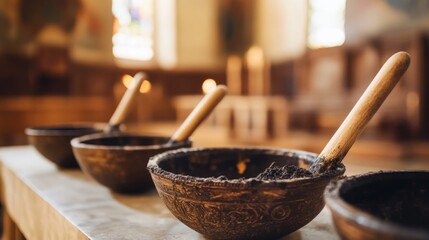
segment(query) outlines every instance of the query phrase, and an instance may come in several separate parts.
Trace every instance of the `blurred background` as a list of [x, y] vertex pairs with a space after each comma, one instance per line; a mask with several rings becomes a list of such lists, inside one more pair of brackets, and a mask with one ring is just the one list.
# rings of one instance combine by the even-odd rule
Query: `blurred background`
[[429, 28], [429, 0], [269, 0], [62, 0], [0, 0], [0, 146], [27, 144], [24, 129], [31, 126], [81, 121], [107, 122], [132, 77], [139, 70], [147, 73], [136, 108], [128, 120], [125, 130], [170, 134], [183, 120], [205, 93], [218, 84], [227, 84], [229, 95], [195, 134], [194, 141], [196, 146], [253, 145], [301, 149], [319, 152], [345, 117], [386, 59], [397, 51], [408, 51], [413, 61], [408, 71], [351, 150], [352, 154], [400, 159], [412, 158], [425, 160], [429, 155]]

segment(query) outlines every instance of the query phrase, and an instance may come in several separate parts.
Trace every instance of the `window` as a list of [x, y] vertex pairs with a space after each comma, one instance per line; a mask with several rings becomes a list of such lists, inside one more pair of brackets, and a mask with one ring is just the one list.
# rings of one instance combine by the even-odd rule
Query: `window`
[[144, 61], [150, 61], [154, 56], [154, 26], [155, 22], [154, 11], [154, 0], [113, 0], [112, 9], [114, 17], [113, 35], [112, 39], [113, 45], [113, 55], [117, 58]]

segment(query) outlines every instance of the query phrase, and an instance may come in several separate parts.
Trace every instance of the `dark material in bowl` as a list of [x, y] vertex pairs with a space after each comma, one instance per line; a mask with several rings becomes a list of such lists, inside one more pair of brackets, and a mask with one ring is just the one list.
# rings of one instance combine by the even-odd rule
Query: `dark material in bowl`
[[116, 192], [125, 193], [138, 193], [154, 187], [149, 173], [146, 169], [149, 158], [164, 151], [187, 147], [192, 145], [191, 141], [179, 142], [167, 145], [169, 138], [165, 137], [153, 136], [133, 135], [121, 133], [113, 133], [109, 134], [101, 133], [76, 138], [71, 141], [74, 153], [82, 170], [101, 184], [111, 189]]
[[238, 148], [203, 148], [201, 149], [182, 149], [168, 152], [152, 157], [149, 162], [148, 167], [158, 192], [165, 204], [178, 219], [191, 228], [210, 238], [219, 239], [262, 239], [277, 238], [297, 230], [312, 220], [324, 208], [323, 193], [324, 189], [331, 179], [335, 179], [344, 173], [345, 169], [343, 165], [334, 170], [319, 176], [279, 180], [260, 180], [255, 177], [267, 168], [274, 162], [278, 165], [293, 165], [308, 168], [316, 158], [316, 154], [300, 151], [273, 149]]
[[82, 125], [78, 124], [74, 125], [45, 126], [26, 128], [25, 130], [29, 143], [33, 145], [38, 151], [41, 154], [46, 158], [61, 168], [77, 168], [78, 166], [77, 162], [73, 154], [70, 142], [73, 138], [102, 131], [101, 128], [95, 125]]
[[334, 222], [339, 235], [344, 239], [429, 239], [429, 171], [389, 171], [365, 174], [348, 178], [333, 182], [326, 188], [325, 197], [328, 207], [331, 209]]

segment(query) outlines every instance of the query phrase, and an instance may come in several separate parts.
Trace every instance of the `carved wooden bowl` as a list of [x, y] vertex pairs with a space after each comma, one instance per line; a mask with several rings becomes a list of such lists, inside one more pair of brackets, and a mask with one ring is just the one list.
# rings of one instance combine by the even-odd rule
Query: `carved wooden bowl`
[[74, 153], [83, 172], [105, 186], [116, 192], [123, 193], [139, 193], [154, 187], [150, 174], [146, 169], [150, 157], [165, 151], [191, 146], [193, 142], [189, 141], [177, 142], [167, 145], [169, 138], [165, 137], [119, 133], [104, 133], [88, 135], [73, 139], [71, 143]]
[[325, 195], [327, 206], [331, 209], [333, 218], [337, 231], [342, 239], [372, 239], [376, 240], [385, 239], [429, 239], [429, 171], [389, 171], [385, 172], [370, 173], [351, 177], [337, 181], [334, 181], [326, 188]]
[[29, 143], [32, 144], [41, 155], [61, 168], [77, 168], [78, 166], [77, 162], [73, 154], [70, 142], [73, 138], [102, 131], [102, 124], [66, 124], [68, 125], [45, 126], [26, 128], [25, 130]]
[[274, 149], [236, 148], [196, 148], [171, 151], [152, 157], [149, 162], [148, 167], [157, 190], [164, 203], [177, 218], [188, 226], [209, 238], [220, 239], [261, 239], [276, 238], [292, 232], [300, 228], [312, 220], [324, 208], [323, 191], [330, 180], [336, 178], [344, 173], [345, 169], [343, 165], [332, 171], [318, 177], [283, 180], [261, 180], [254, 178], [274, 162], [278, 165], [294, 165], [306, 168], [310, 166], [316, 155], [308, 152]]

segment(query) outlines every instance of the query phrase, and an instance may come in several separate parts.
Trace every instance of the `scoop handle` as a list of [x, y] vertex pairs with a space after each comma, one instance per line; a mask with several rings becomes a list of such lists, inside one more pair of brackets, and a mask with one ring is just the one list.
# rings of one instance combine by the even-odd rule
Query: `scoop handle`
[[320, 153], [316, 162], [324, 167], [319, 167], [318, 172], [327, 170], [336, 163], [341, 162], [355, 141], [357, 137], [382, 104], [402, 76], [406, 71], [410, 63], [410, 56], [405, 52], [398, 52], [389, 58], [379, 71], [346, 118], [325, 147]]
[[143, 81], [146, 77], [146, 74], [142, 72], [138, 72], [134, 77], [133, 80], [120, 101], [115, 111], [111, 117], [108, 124], [108, 131], [118, 126], [122, 123], [123, 123], [138, 95], [140, 87]]
[[204, 120], [212, 111], [216, 106], [223, 98], [226, 94], [227, 90], [226, 86], [222, 85], [218, 85], [218, 86], [204, 97], [192, 111], [181, 125], [172, 136], [168, 142], [171, 143], [177, 141], [183, 141], [187, 139]]

